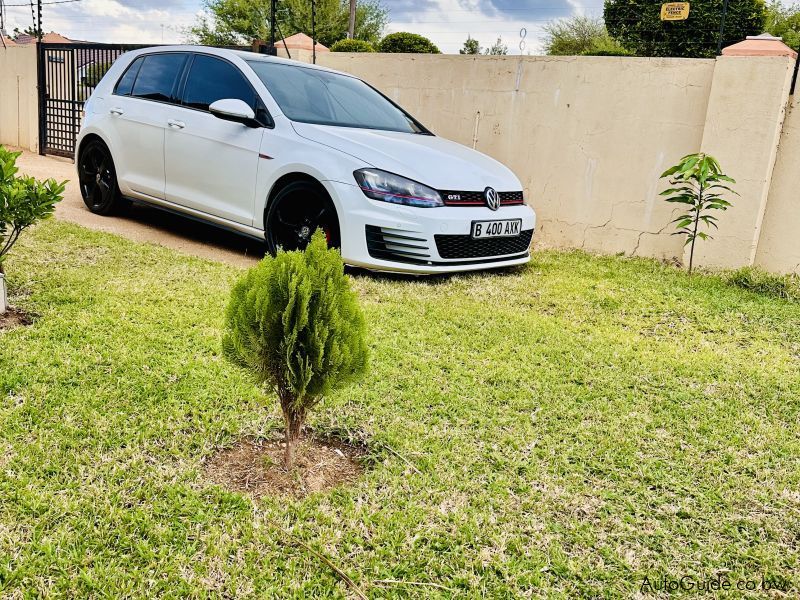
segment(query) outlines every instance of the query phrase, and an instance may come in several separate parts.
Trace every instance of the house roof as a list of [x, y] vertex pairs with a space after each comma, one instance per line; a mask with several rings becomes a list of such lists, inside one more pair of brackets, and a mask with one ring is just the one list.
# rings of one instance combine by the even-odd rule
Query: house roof
[[[304, 33], [300, 32], [276, 42], [276, 47], [280, 48], [285, 46], [290, 49], [299, 49], [312, 51], [313, 47], [313, 39]], [[316, 47], [316, 52], [326, 52], [330, 49], [318, 42], [317, 42]]]
[[0, 43], [0, 46], [4, 45], [3, 44], [4, 42], [5, 46], [13, 46], [18, 45], [12, 39], [6, 36], [1, 36], [2, 38], [2, 43]]
[[[44, 43], [71, 43], [71, 40], [55, 32], [50, 31], [43, 36], [42, 41]], [[24, 45], [36, 43], [36, 37], [28, 34], [20, 34], [16, 40], [16, 45]]]

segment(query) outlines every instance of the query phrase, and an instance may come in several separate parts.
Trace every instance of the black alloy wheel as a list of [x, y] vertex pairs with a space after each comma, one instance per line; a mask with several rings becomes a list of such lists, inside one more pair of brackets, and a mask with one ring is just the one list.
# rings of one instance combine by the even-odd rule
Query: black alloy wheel
[[103, 215], [111, 215], [127, 204], [122, 198], [117, 183], [115, 167], [109, 150], [103, 142], [95, 139], [88, 142], [81, 152], [78, 163], [78, 171], [81, 195], [86, 205], [92, 213]]
[[288, 251], [305, 249], [317, 229], [322, 229], [326, 236], [329, 247], [339, 248], [341, 243], [339, 226], [336, 212], [331, 201], [319, 185], [308, 181], [296, 181], [280, 190], [269, 206], [265, 221], [267, 250], [274, 255], [281, 249]]

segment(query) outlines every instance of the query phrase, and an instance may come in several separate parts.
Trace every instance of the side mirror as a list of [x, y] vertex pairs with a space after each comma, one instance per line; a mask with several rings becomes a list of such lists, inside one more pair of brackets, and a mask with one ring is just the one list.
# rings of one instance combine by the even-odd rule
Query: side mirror
[[254, 112], [250, 106], [240, 99], [221, 99], [209, 105], [209, 111], [216, 117], [223, 120], [234, 122], [241, 123], [249, 127], [258, 127], [260, 124], [256, 121]]

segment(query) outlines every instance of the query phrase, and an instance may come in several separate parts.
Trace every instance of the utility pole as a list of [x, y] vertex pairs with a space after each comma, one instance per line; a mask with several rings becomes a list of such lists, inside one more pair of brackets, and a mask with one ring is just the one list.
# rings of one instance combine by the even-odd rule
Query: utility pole
[[353, 40], [354, 36], [355, 25], [356, 9], [356, 4], [357, 0], [350, 0], [349, 24], [348, 29], [348, 38]]
[[37, 25], [38, 33], [38, 39], [41, 43], [44, 33], [43, 35], [42, 11], [42, 0], [37, 0], [38, 22], [38, 27]]
[[317, 43], [316, 36], [316, 25], [315, 27], [316, 19], [316, 10], [315, 8], [316, 4], [316, 0], [311, 0], [312, 14], [312, 60], [313, 64], [316, 64], [316, 47]]
[[275, 34], [276, 32], [276, 4], [277, 0], [271, 0], [270, 13], [270, 48], [269, 52], [272, 56], [277, 54]]
[[722, 15], [721, 19], [719, 36], [716, 53], [718, 57], [721, 53], [723, 41], [724, 29], [727, 12], [728, 6], [728, 0], [724, 0]]

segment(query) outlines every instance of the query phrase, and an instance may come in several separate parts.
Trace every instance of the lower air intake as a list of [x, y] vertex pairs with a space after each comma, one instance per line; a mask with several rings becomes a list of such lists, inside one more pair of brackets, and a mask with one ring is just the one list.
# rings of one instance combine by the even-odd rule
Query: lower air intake
[[464, 259], [501, 256], [525, 253], [529, 248], [533, 233], [533, 229], [523, 231], [517, 236], [496, 238], [474, 239], [469, 235], [434, 235], [439, 255], [446, 259]]
[[431, 258], [427, 240], [418, 233], [403, 230], [366, 225], [366, 234], [367, 248], [371, 257], [376, 259], [413, 264], [428, 264]]

